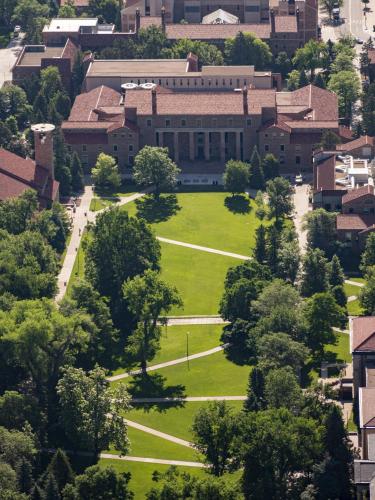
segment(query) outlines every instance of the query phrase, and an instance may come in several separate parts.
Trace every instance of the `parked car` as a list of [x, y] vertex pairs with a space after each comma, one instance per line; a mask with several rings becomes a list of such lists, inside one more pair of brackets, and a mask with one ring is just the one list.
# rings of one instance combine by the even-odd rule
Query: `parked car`
[[13, 33], [14, 37], [18, 37], [21, 31], [21, 26], [17, 25], [14, 27], [14, 31]]
[[364, 40], [358, 37], [356, 37], [355, 40], [357, 44], [363, 44], [364, 42]]

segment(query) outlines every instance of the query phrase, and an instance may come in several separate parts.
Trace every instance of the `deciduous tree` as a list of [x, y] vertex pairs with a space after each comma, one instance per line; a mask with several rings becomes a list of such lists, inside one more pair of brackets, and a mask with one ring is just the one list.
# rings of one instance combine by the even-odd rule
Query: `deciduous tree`
[[243, 193], [247, 185], [249, 177], [249, 171], [248, 167], [245, 163], [235, 160], [231, 160], [227, 162], [223, 178], [224, 182], [225, 189], [229, 191], [234, 195], [236, 193]]
[[118, 170], [118, 167], [114, 158], [101, 152], [98, 156], [97, 161], [95, 166], [92, 170], [92, 175], [96, 188], [110, 189], [114, 189], [118, 188], [121, 184], [121, 177]]

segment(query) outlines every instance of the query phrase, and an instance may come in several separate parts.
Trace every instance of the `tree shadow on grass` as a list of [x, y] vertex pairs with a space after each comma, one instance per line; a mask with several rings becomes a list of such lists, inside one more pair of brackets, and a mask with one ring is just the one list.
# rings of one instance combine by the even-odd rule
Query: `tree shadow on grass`
[[[309, 360], [301, 370], [301, 386], [305, 388], [309, 387], [312, 383], [314, 379], [314, 371], [317, 375], [317, 379], [321, 377], [321, 370], [322, 362], [343, 364], [348, 363], [336, 354], [338, 353], [330, 351], [326, 351], [321, 355], [317, 355]], [[328, 370], [328, 377], [327, 381], [329, 381], [329, 378], [334, 378], [339, 376], [342, 367], [330, 367]]]
[[162, 195], [156, 198], [152, 195], [148, 195], [136, 200], [135, 202], [137, 209], [137, 216], [144, 218], [147, 222], [152, 223], [166, 221], [178, 212], [181, 208], [178, 204], [177, 198], [175, 194], [168, 194], [166, 195]]
[[172, 398], [164, 406], [160, 401], [148, 402], [142, 402], [142, 408], [146, 411], [152, 409], [150, 408], [156, 409], [160, 412], [166, 411], [170, 407], [183, 407], [186, 402], [178, 400], [173, 400], [173, 398], [186, 398], [185, 386], [180, 384], [172, 386], [173, 385], [166, 385], [166, 378], [158, 373], [151, 374], [147, 373], [134, 376], [127, 386], [129, 392], [132, 397], [136, 399], [141, 398]]
[[251, 207], [249, 199], [246, 196], [242, 195], [236, 195], [232, 196], [227, 196], [224, 201], [224, 203], [227, 209], [232, 212], [238, 214], [246, 214], [250, 212], [252, 207]]

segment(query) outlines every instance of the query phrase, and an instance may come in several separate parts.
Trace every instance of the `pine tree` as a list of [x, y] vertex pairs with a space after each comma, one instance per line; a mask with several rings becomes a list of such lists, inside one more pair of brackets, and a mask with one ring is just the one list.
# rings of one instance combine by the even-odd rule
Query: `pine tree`
[[271, 271], [274, 275], [277, 271], [278, 267], [278, 252], [280, 245], [280, 234], [278, 229], [276, 223], [268, 227], [267, 236], [266, 251], [267, 257], [266, 259], [269, 265]]
[[255, 145], [250, 160], [250, 169], [249, 184], [251, 188], [256, 189], [263, 189], [265, 184], [264, 174], [263, 171], [261, 159], [258, 150]]
[[72, 96], [73, 100], [77, 95], [81, 93], [81, 89], [84, 78], [84, 71], [83, 56], [81, 51], [78, 51], [74, 63], [72, 73]]
[[263, 159], [262, 163], [264, 176], [266, 181], [267, 180], [272, 179], [279, 176], [279, 162], [276, 157], [272, 154], [267, 154]]
[[261, 264], [265, 262], [267, 258], [266, 249], [266, 230], [262, 223], [256, 230], [256, 240], [255, 247], [253, 253], [253, 255], [257, 262], [261, 263]]
[[44, 500], [58, 500], [61, 498], [56, 480], [52, 472], [49, 472], [46, 479], [45, 483], [44, 496]]
[[301, 70], [299, 76], [299, 84], [298, 82], [299, 88], [306, 86], [309, 83], [305, 72], [304, 70]]
[[75, 192], [79, 192], [83, 190], [84, 186], [84, 176], [81, 162], [77, 153], [73, 152], [71, 159], [71, 169], [70, 167], [72, 179], [71, 183], [73, 191]]
[[367, 238], [364, 252], [363, 253], [361, 259], [361, 263], [360, 267], [363, 273], [365, 273], [366, 272], [368, 267], [373, 266], [375, 265], [375, 233], [370, 233]]
[[322, 250], [315, 248], [307, 251], [303, 260], [303, 274], [301, 282], [301, 292], [303, 296], [310, 297], [315, 294], [327, 291], [329, 286], [328, 277], [328, 262]]
[[30, 500], [44, 500], [44, 493], [42, 489], [36, 484], [35, 485], [32, 490], [30, 496]]
[[29, 494], [33, 485], [32, 466], [30, 462], [26, 458], [22, 458], [18, 464], [16, 468], [17, 478], [18, 483], [20, 492], [24, 493]]
[[71, 191], [71, 179], [70, 164], [70, 160], [64, 141], [61, 130], [59, 129], [55, 131], [54, 138], [54, 149], [55, 157], [54, 161], [55, 169], [55, 174], [56, 180], [60, 181], [60, 194], [64, 196], [70, 195]]
[[58, 449], [53, 456], [49, 465], [47, 469], [48, 473], [52, 474], [57, 484], [60, 494], [64, 488], [66, 484], [74, 482], [74, 474], [72, 469], [68, 458], [62, 449]]
[[33, 104], [33, 114], [35, 121], [40, 120], [41, 117], [43, 122], [47, 121], [48, 115], [48, 106], [47, 101], [44, 95], [40, 92], [39, 92], [35, 99], [34, 103]]
[[254, 367], [250, 373], [249, 377], [249, 381], [247, 395], [247, 399], [244, 404], [244, 408], [248, 411], [259, 411], [265, 409], [265, 401], [264, 392], [265, 384], [263, 371], [259, 367]]
[[345, 285], [344, 284], [345, 279], [343, 269], [341, 265], [340, 261], [336, 254], [332, 257], [332, 259], [328, 266], [328, 277], [329, 283], [331, 287], [341, 286]]
[[314, 81], [314, 85], [320, 88], [324, 89], [326, 88], [326, 84], [321, 73], [318, 73], [315, 77]]

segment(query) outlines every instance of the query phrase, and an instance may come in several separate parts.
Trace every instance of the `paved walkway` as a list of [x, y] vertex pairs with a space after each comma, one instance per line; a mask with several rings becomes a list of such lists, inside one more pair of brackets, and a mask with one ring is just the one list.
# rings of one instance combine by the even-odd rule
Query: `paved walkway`
[[364, 283], [362, 283], [354, 281], [349, 280], [345, 280], [345, 283], [351, 285], [360, 287], [364, 287]]
[[230, 257], [243, 260], [250, 260], [251, 258], [250, 256], [246, 256], [234, 253], [223, 251], [207, 247], [197, 245], [179, 241], [165, 238], [157, 236], [157, 239], [162, 242], [172, 244], [189, 248], [193, 249], [207, 252]]
[[132, 427], [141, 431], [145, 432], [174, 443], [185, 447], [194, 448], [194, 444], [190, 442], [165, 433], [138, 423], [127, 419], [125, 419], [128, 426]]
[[[166, 362], [150, 366], [146, 368], [147, 372], [153, 371], [182, 363], [195, 359], [207, 356], [221, 351], [225, 349], [229, 344], [223, 344], [223, 345], [213, 348], [209, 350], [187, 356]], [[142, 373], [142, 369], [138, 369], [133, 371], [127, 372], [109, 377], [106, 379], [111, 382], [112, 382], [126, 378], [130, 376], [137, 375]]]
[[243, 401], [247, 399], [247, 396], [197, 396], [195, 397], [180, 397], [160, 398], [156, 397], [144, 398], [135, 398], [131, 400], [131, 403], [162, 403], [185, 402], [194, 402], [217, 401]]
[[91, 220], [91, 214], [89, 210], [90, 204], [93, 197], [93, 187], [88, 185], [89, 186], [85, 186], [84, 192], [81, 198], [80, 206], [77, 206], [75, 214], [72, 214], [73, 222], [71, 233], [71, 238], [66, 253], [65, 258], [58, 277], [58, 292], [55, 299], [57, 301], [61, 300], [64, 295], [72, 272], [83, 232], [84, 229], [89, 219]]
[[185, 461], [173, 460], [168, 460], [152, 458], [141, 457], [127, 456], [122, 456], [113, 454], [105, 453], [101, 453], [100, 458], [106, 459], [110, 459], [126, 461], [138, 462], [158, 464], [168, 465], [172, 465], [188, 467], [206, 468], [210, 467], [208, 465], [198, 462]]
[[182, 325], [193, 325], [197, 324], [201, 325], [220, 324], [226, 324], [229, 322], [224, 321], [221, 317], [217, 315], [218, 316], [185, 316], [167, 317], [167, 326]]
[[347, 303], [353, 302], [354, 301], [358, 299], [358, 296], [354, 295], [350, 296], [347, 299]]
[[293, 218], [299, 241], [300, 250], [302, 254], [306, 251], [307, 237], [306, 232], [302, 229], [304, 221], [304, 216], [309, 210], [309, 184], [305, 184], [301, 186], [295, 186], [295, 193], [293, 197], [294, 201], [295, 212]]
[[349, 334], [349, 330], [345, 329], [341, 329], [337, 327], [332, 327], [333, 330], [337, 332], [342, 333]]

